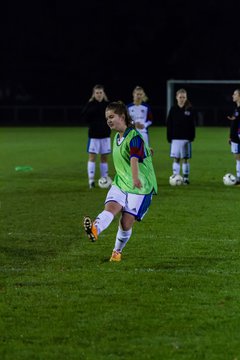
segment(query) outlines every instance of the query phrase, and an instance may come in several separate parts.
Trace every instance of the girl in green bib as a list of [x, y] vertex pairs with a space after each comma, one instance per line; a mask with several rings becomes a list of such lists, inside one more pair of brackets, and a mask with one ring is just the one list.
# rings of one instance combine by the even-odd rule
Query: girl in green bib
[[157, 194], [157, 183], [152, 161], [152, 154], [151, 150], [145, 142], [140, 134], [135, 128], [132, 120], [124, 103], [120, 102], [111, 102], [107, 107], [105, 112], [108, 126], [116, 132], [113, 142], [113, 160], [116, 173], [111, 187], [106, 197], [104, 210], [93, 220], [88, 216], [84, 216], [84, 229], [91, 241], [96, 241], [100, 233], [107, 228], [118, 213], [121, 213], [113, 251], [111, 256], [110, 261], [121, 261], [122, 257], [122, 251], [130, 238], [132, 233], [132, 228], [135, 221], [141, 221], [148, 210], [151, 203], [153, 194]]

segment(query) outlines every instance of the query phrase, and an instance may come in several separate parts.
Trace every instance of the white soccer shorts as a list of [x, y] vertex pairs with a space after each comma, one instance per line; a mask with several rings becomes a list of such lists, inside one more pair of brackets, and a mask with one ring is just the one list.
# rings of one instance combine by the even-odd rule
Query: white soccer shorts
[[240, 154], [240, 144], [233, 142], [231, 142], [231, 152], [234, 154]]
[[172, 140], [171, 144], [170, 157], [174, 158], [178, 158], [183, 159], [183, 158], [190, 159], [192, 155], [192, 149], [191, 142], [188, 140]]
[[131, 214], [135, 217], [137, 221], [141, 221], [147, 212], [152, 200], [152, 192], [151, 194], [143, 195], [128, 193], [121, 190], [116, 186], [112, 185], [106, 196], [105, 204], [111, 201], [119, 203], [123, 208], [122, 211]]
[[107, 154], [111, 153], [111, 141], [110, 137], [108, 138], [97, 139], [95, 138], [89, 138], [88, 142], [87, 151], [88, 153], [99, 154]]

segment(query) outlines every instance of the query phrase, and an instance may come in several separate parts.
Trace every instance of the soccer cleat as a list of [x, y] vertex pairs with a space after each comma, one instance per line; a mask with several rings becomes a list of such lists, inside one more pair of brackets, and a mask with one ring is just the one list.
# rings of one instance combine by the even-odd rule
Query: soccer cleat
[[184, 179], [183, 177], [183, 185], [189, 185], [190, 184], [189, 179], [185, 177]]
[[236, 178], [236, 180], [235, 185], [239, 186], [240, 184], [240, 179], [237, 175]]
[[121, 260], [121, 253], [117, 251], [114, 250], [112, 253], [111, 257], [109, 261], [112, 262], [120, 262]]
[[89, 216], [85, 216], [83, 221], [84, 229], [90, 241], [95, 242], [97, 240], [98, 236], [97, 229], [96, 227]]
[[90, 189], [95, 188], [95, 182], [93, 180], [90, 184], [89, 182], [89, 187]]

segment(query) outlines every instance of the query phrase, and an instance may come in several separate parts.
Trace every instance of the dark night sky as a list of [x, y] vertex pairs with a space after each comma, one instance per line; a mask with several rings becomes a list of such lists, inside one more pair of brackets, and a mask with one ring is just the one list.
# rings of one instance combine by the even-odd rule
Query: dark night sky
[[31, 96], [31, 102], [50, 104], [82, 104], [89, 98], [93, 84], [103, 83], [111, 100], [120, 98], [125, 101], [130, 101], [132, 89], [136, 85], [143, 85], [152, 103], [159, 103], [165, 94], [166, 80], [170, 78], [181, 79], [240, 79], [239, 1], [228, 1], [221, 5], [215, 0], [203, 2], [195, 1], [127, 1], [94, 0], [90, 1], [40, 2], [9, 1], [1, 27], [1, 87], [9, 86], [16, 92], [28, 92]]

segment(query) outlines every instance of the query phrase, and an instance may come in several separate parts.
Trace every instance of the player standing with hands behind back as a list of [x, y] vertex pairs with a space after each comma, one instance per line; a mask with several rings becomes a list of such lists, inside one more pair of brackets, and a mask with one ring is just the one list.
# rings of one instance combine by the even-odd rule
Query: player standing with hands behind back
[[155, 173], [153, 168], [151, 151], [144, 141], [139, 132], [135, 130], [133, 122], [129, 115], [127, 108], [121, 101], [110, 103], [106, 109], [106, 117], [108, 126], [116, 132], [113, 142], [113, 160], [116, 173], [113, 183], [106, 197], [104, 210], [92, 221], [89, 216], [84, 216], [84, 228], [87, 235], [91, 241], [96, 241], [100, 233], [108, 227], [118, 213], [121, 213], [117, 234], [116, 235], [115, 244], [110, 261], [121, 262], [122, 251], [130, 238], [132, 233], [132, 228], [135, 221], [141, 221], [148, 210], [152, 199], [153, 194], [157, 194], [157, 185]]
[[232, 97], [234, 102], [236, 103], [236, 107], [232, 116], [228, 116], [228, 118], [231, 122], [230, 127], [230, 137], [231, 151], [234, 155], [236, 160], [236, 179], [237, 177], [236, 185], [240, 184], [240, 89], [236, 89], [233, 93]]
[[192, 155], [192, 142], [195, 138], [196, 114], [192, 106], [187, 97], [187, 93], [185, 89], [179, 89], [176, 93], [177, 105], [172, 106], [167, 117], [167, 139], [169, 143], [171, 143], [170, 157], [174, 159], [172, 170], [174, 175], [179, 175], [181, 168], [181, 161], [182, 163], [183, 185], [189, 185], [189, 181], [190, 167], [189, 160]]
[[89, 126], [88, 133], [88, 141], [87, 150], [89, 154], [88, 162], [87, 167], [89, 184], [89, 188], [95, 188], [95, 180], [96, 162], [97, 154], [100, 154], [100, 177], [108, 177], [108, 161], [107, 157], [110, 152], [111, 154], [111, 142], [110, 135], [111, 131], [109, 127], [107, 126], [105, 116], [105, 111], [106, 107], [109, 103], [108, 99], [104, 90], [103, 86], [98, 84], [94, 86], [92, 91], [92, 95], [88, 102], [83, 109], [82, 114], [82, 120], [86, 122]]

